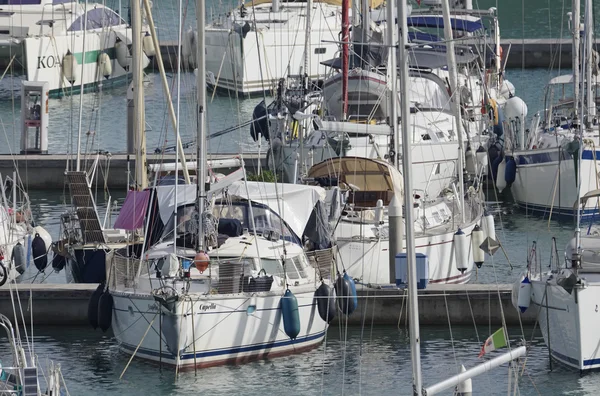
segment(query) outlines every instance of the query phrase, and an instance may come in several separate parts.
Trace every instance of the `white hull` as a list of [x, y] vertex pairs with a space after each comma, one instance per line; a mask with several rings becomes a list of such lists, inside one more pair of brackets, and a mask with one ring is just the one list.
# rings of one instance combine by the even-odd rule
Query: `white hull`
[[[215, 22], [206, 28], [206, 57], [207, 85], [220, 90], [227, 90], [244, 94], [261, 93], [275, 88], [279, 79], [291, 76], [304, 76], [306, 3], [282, 3], [280, 13], [271, 13], [271, 3], [254, 6], [254, 12], [250, 6], [245, 17], [240, 17], [238, 9], [234, 12], [236, 20], [229, 19], [222, 23]], [[338, 34], [341, 29], [340, 8], [320, 2], [312, 12], [312, 20], [310, 32], [310, 78], [322, 80], [329, 69], [319, 63], [335, 57], [338, 47]], [[247, 22], [249, 27], [254, 25], [253, 14], [256, 15], [257, 29], [252, 29], [244, 35], [240, 30]]]
[[566, 365], [579, 370], [586, 370], [600, 368], [600, 338], [597, 333], [600, 326], [600, 314], [597, 309], [600, 299], [600, 273], [593, 274], [580, 274], [587, 279], [585, 287], [575, 287], [570, 295], [563, 287], [557, 285], [555, 279], [549, 279], [544, 275], [541, 281], [537, 279], [532, 279], [531, 309], [539, 310], [538, 319], [543, 336], [553, 358]]
[[[294, 341], [285, 334], [281, 310], [279, 306], [282, 296], [279, 292], [233, 294], [213, 296], [196, 294], [186, 301], [176, 303], [175, 314], [164, 308], [149, 295], [112, 291], [114, 302], [112, 325], [114, 334], [123, 350], [130, 354], [140, 345], [135, 356], [180, 367], [205, 367], [229, 363], [242, 363], [249, 360], [294, 353], [317, 346], [324, 338], [328, 326], [320, 317], [313, 299], [315, 287], [303, 287], [304, 292], [298, 291], [295, 295], [298, 301], [301, 329], [300, 333]], [[151, 322], [152, 328], [140, 343]], [[158, 338], [162, 332], [162, 341]]]
[[[577, 213], [575, 205], [578, 195], [583, 196], [587, 193], [598, 188], [598, 181], [597, 176], [600, 169], [597, 162], [593, 157], [594, 151], [584, 150], [581, 165], [581, 190], [579, 195], [577, 191], [575, 165], [574, 159], [567, 155], [559, 160], [559, 152], [557, 148], [524, 151], [516, 151], [514, 154], [517, 165], [516, 179], [511, 188], [512, 195], [517, 203], [529, 211], [536, 211], [556, 215], [575, 217]], [[590, 202], [583, 215], [588, 216], [598, 211], [595, 202]], [[596, 158], [600, 159], [599, 151]]]
[[[360, 224], [339, 224], [337, 235], [339, 263], [343, 263], [346, 270], [353, 278], [360, 279], [363, 284], [390, 284], [389, 267], [389, 240], [384, 238], [377, 240], [366, 238], [359, 240], [351, 237], [360, 233]], [[417, 234], [415, 241], [417, 253], [425, 254], [428, 258], [429, 266], [428, 270], [430, 283], [467, 283], [472, 275], [474, 267], [472, 252], [469, 248], [468, 268], [463, 274], [457, 269], [454, 250], [453, 237], [456, 230], [449, 230], [445, 232], [428, 232], [426, 236]], [[472, 223], [462, 229], [469, 239], [476, 222]], [[374, 225], [363, 225], [363, 233], [370, 233], [369, 229]]]
[[[124, 42], [131, 43], [131, 30], [124, 27], [107, 30], [87, 31], [85, 37], [85, 57], [84, 53], [84, 38], [83, 31], [55, 37], [43, 36], [25, 38], [22, 44], [24, 48], [24, 62], [26, 66], [26, 77], [28, 81], [48, 81], [50, 93], [53, 96], [61, 96], [79, 92], [83, 83], [85, 90], [96, 88], [98, 84], [106, 85], [118, 82], [124, 82], [127, 75], [126, 70], [122, 68], [116, 58], [114, 47], [117, 36], [121, 38]], [[72, 86], [63, 75], [62, 61], [68, 50], [75, 55], [77, 61], [75, 81]], [[112, 73], [108, 79], [99, 73], [98, 58], [103, 51], [107, 53], [111, 59]]]

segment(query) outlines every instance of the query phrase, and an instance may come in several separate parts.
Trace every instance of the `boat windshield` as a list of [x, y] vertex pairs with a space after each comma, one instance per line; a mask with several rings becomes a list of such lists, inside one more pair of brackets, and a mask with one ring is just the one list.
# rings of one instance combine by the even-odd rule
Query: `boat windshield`
[[[121, 17], [111, 10], [107, 8], [96, 8], [89, 11], [84, 15], [81, 16], [74, 21], [69, 28], [68, 31], [80, 31], [86, 28], [87, 30], [98, 29], [106, 27], [121, 25], [126, 23]], [[87, 26], [85, 20], [86, 16], [87, 18]]]
[[[256, 232], [264, 234], [273, 231], [279, 235], [284, 239], [299, 244], [301, 244], [299, 239], [292, 231], [287, 224], [274, 212], [266, 206], [252, 202], [252, 214], [254, 217], [254, 224], [256, 228]], [[228, 203], [216, 203], [213, 208], [213, 214], [218, 220], [223, 219], [232, 219], [240, 224], [242, 228], [252, 231], [253, 227], [249, 205], [247, 201], [239, 201]]]

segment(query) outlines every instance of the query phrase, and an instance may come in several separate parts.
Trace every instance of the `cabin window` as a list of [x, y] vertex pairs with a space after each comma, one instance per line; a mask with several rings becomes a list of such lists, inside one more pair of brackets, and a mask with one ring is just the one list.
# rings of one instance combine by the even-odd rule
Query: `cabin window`
[[325, 54], [326, 52], [326, 48], [324, 47], [317, 47], [319, 48], [315, 48], [314, 53], [315, 54]]
[[[306, 278], [306, 274], [304, 269], [302, 257], [301, 255], [285, 260], [286, 267], [286, 271], [289, 271], [290, 273], [294, 273], [294, 276], [290, 276], [288, 273], [288, 277], [292, 279], [297, 279], [298, 275], [302, 278]], [[297, 276], [296, 274], [297, 271]]]
[[262, 269], [264, 269], [267, 274], [283, 278], [283, 268], [281, 263], [280, 260], [274, 259], [265, 259], [261, 258], [261, 261], [260, 259]]
[[442, 219], [439, 213], [437, 211], [432, 213], [434, 219], [436, 223], [441, 223], [442, 221]]
[[36, 25], [45, 25], [51, 27], [52, 27], [55, 22], [54, 20], [41, 20], [37, 22], [36, 21]]
[[[126, 23], [114, 12], [106, 8], [97, 8], [89, 11], [75, 20], [68, 30], [69, 31], [81, 31], [85, 28], [89, 29], [96, 29], [113, 26], [117, 26]], [[87, 17], [87, 26], [85, 26], [85, 21], [84, 17]]]

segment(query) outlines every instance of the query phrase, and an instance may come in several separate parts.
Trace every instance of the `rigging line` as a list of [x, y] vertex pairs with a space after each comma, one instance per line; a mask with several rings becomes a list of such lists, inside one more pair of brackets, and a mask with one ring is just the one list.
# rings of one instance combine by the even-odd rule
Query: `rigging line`
[[140, 342], [137, 346], [135, 350], [124, 369], [119, 378], [121, 380], [126, 371], [137, 352], [139, 348], [143, 342], [155, 319], [158, 314], [158, 311], [154, 316], [154, 317], [150, 323], [143, 336]]

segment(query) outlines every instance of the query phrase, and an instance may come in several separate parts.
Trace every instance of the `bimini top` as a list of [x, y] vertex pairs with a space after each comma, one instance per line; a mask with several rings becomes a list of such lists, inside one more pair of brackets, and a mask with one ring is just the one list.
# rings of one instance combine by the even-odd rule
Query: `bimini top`
[[[482, 20], [476, 17], [468, 15], [463, 15], [459, 16], [451, 16], [451, 25], [453, 30], [458, 31], [463, 31], [471, 33], [483, 29], [484, 27]], [[427, 15], [421, 15], [419, 16], [412, 16], [408, 17], [408, 27], [423, 28], [434, 28], [443, 29], [444, 25], [443, 16]]]
[[313, 178], [337, 178], [340, 184], [344, 183], [348, 185], [351, 189], [359, 191], [388, 191], [392, 192], [400, 198], [403, 193], [403, 181], [402, 176], [398, 170], [392, 165], [384, 161], [359, 157], [337, 157], [322, 162], [313, 166], [309, 172], [308, 177]]

